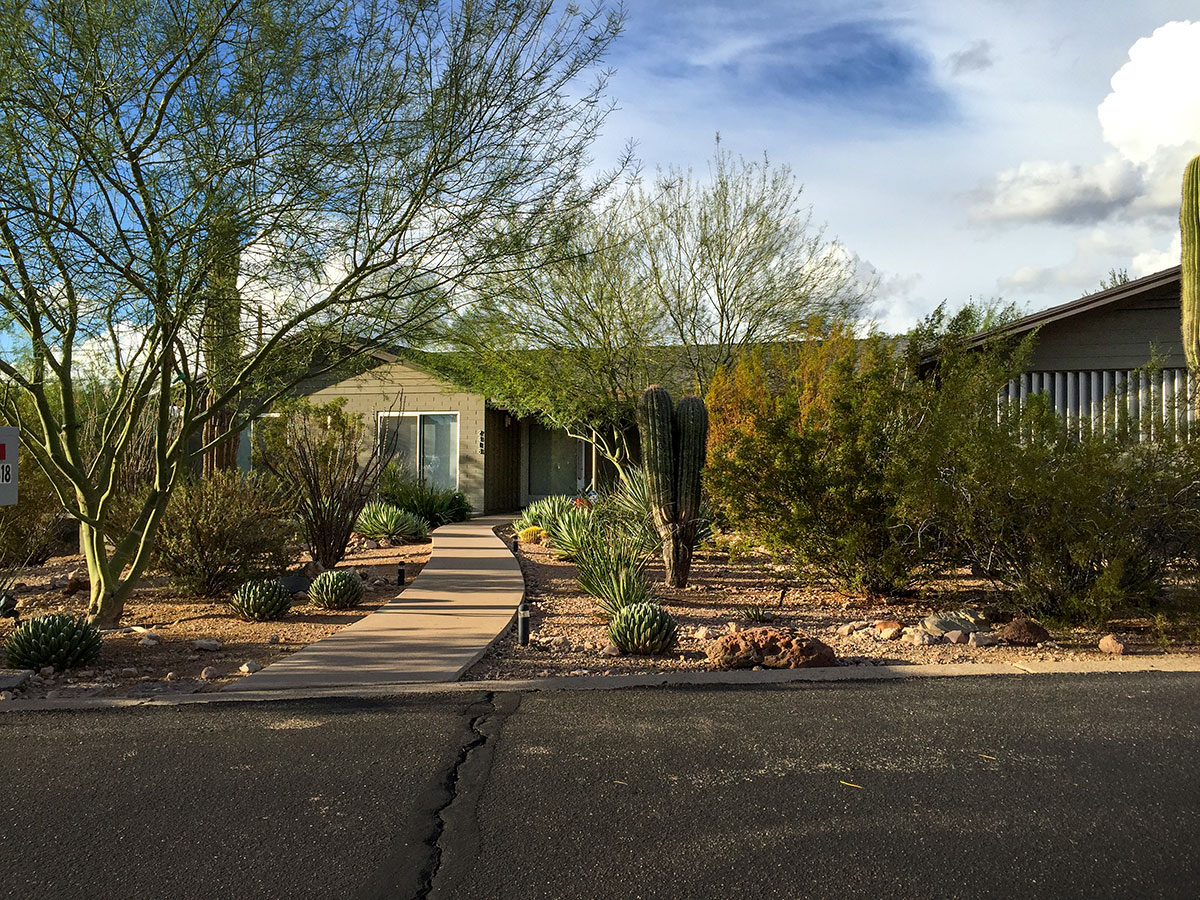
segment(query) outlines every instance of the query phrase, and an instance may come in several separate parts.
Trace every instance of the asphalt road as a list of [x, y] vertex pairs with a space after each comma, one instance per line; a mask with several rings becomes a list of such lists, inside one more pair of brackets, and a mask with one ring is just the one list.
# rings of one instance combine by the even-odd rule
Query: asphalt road
[[382, 700], [322, 700], [0, 715], [0, 744], [6, 763], [0, 798], [0, 896], [16, 898], [497, 898], [873, 898], [1195, 898], [1200, 896], [1200, 675], [1159, 673], [1115, 676], [1054, 676], [799, 684], [765, 688], [663, 688], [605, 692], [407, 696]]

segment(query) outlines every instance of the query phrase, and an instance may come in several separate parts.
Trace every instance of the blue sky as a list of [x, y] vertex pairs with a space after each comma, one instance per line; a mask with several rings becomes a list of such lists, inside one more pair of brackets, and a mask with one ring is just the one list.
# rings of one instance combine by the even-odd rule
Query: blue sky
[[1178, 263], [1178, 189], [1183, 163], [1200, 149], [1200, 13], [1194, 3], [1159, 0], [1103, 5], [1067, 0], [966, 0], [962, 2], [837, 2], [629, 0], [626, 30], [610, 58], [616, 72], [610, 87], [619, 105], [596, 149], [597, 162], [609, 161], [630, 138], [647, 169], [675, 165], [703, 172], [718, 132], [725, 147], [737, 153], [788, 164], [804, 186], [815, 215], [879, 281], [875, 315], [888, 328], [905, 327], [940, 302], [999, 297], [1034, 309], [1066, 301], [1095, 288], [1111, 267], [1126, 268], [1136, 277]]

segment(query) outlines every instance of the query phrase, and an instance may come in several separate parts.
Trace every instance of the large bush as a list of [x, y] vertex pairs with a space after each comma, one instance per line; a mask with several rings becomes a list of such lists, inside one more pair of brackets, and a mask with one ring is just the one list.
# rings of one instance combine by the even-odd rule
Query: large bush
[[272, 479], [256, 474], [226, 471], [177, 485], [159, 528], [157, 539], [158, 565], [183, 589], [206, 597], [227, 593], [245, 581], [273, 577], [283, 572], [296, 556], [296, 529], [293, 517], [295, 504], [289, 492]]
[[754, 354], [714, 377], [708, 398], [711, 421], [707, 483], [710, 495], [732, 524], [769, 547], [821, 572], [847, 591], [890, 595], [908, 587], [934, 560], [938, 549], [928, 508], [912, 504], [914, 478], [923, 470], [917, 459], [922, 414], [919, 391], [896, 342], [877, 335], [860, 340], [846, 327], [822, 333], [814, 331], [796, 344]]

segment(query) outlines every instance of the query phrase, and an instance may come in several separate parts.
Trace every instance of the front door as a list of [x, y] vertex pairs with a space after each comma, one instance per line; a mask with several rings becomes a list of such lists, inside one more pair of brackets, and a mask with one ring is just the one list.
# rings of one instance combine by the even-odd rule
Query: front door
[[550, 429], [532, 421], [529, 425], [528, 458], [528, 491], [530, 500], [552, 495], [575, 495], [583, 486], [583, 444], [560, 429]]

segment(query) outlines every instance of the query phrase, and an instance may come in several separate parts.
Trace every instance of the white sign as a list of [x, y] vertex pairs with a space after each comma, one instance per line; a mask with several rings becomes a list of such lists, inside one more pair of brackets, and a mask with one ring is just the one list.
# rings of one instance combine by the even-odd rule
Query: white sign
[[14, 427], [0, 427], [0, 506], [9, 506], [16, 505], [18, 500], [18, 429]]

